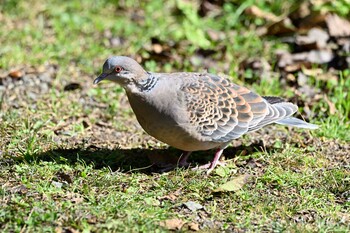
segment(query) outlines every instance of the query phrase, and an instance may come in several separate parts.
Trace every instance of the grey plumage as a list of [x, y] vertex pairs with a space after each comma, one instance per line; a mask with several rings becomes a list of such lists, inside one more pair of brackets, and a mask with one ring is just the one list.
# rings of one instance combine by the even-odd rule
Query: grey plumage
[[[318, 127], [291, 116], [298, 110], [297, 106], [278, 97], [262, 97], [246, 88], [235, 84], [222, 76], [206, 73], [156, 73], [146, 72], [136, 61], [127, 57], [119, 56], [107, 59], [103, 66], [103, 72], [93, 83], [97, 83], [104, 79], [119, 83], [126, 91], [131, 106], [140, 124], [148, 134], [174, 147], [187, 151], [207, 150], [213, 148], [219, 148], [209, 170], [210, 171], [214, 168], [224, 148], [233, 140], [248, 132], [255, 131], [266, 125], [274, 123], [312, 129]], [[186, 163], [186, 156], [184, 160], [179, 162]]]

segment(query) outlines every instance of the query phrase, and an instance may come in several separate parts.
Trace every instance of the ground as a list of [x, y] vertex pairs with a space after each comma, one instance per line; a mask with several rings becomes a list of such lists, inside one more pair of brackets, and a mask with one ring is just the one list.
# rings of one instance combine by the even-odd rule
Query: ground
[[[152, 0], [147, 2], [129, 1], [20, 1], [7, 0], [0, 7], [0, 170], [0, 229], [5, 232], [129, 232], [206, 231], [250, 232], [254, 231], [301, 232], [350, 232], [350, 143], [349, 129], [350, 105], [349, 32], [332, 27], [334, 19], [346, 25], [350, 7], [348, 1], [280, 1], [261, 1], [255, 6], [252, 1], [164, 1]], [[217, 167], [210, 175], [191, 169], [212, 159], [215, 151], [196, 151], [190, 158], [191, 167], [160, 173], [158, 164], [176, 162], [181, 152], [158, 141], [145, 133], [137, 122], [122, 88], [114, 84], [105, 82], [97, 86], [91, 82], [99, 73], [105, 59], [112, 54], [132, 56], [148, 70], [159, 72], [186, 71], [204, 71], [227, 74], [232, 81], [250, 88], [263, 95], [276, 95], [300, 105], [300, 113], [295, 115], [321, 127], [312, 131], [272, 125], [236, 140], [224, 151], [223, 158], [227, 164], [223, 167]]]

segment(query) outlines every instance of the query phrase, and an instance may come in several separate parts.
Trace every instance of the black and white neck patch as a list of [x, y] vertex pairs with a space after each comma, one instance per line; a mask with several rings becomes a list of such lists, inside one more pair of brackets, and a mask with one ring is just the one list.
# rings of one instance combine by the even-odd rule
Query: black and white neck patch
[[141, 92], [148, 92], [152, 90], [157, 83], [158, 82], [158, 78], [153, 75], [152, 73], [148, 73], [148, 78], [143, 80], [138, 83], [139, 84], [139, 88]]

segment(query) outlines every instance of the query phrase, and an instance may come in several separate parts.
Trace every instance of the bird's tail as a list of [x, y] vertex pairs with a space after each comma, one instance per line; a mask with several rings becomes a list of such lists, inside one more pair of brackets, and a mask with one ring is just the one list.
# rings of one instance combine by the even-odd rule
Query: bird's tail
[[294, 117], [289, 117], [282, 119], [275, 122], [276, 123], [283, 125], [291, 126], [300, 128], [311, 129], [316, 129], [320, 126], [314, 124], [308, 123], [304, 121]]
[[[296, 110], [297, 112], [297, 106], [293, 104], [286, 102], [283, 98], [270, 96], [264, 96], [263, 98], [274, 107], [279, 107], [277, 108], [281, 110], [284, 110], [280, 112], [285, 112], [283, 111], [288, 110], [289, 114], [285, 114], [284, 117], [278, 116], [282, 119], [279, 119], [273, 122], [283, 125], [292, 126], [301, 128], [310, 129], [317, 129], [318, 127], [319, 126], [309, 123], [308, 123], [300, 119], [291, 116]], [[292, 109], [292, 112], [289, 110], [290, 109]]]

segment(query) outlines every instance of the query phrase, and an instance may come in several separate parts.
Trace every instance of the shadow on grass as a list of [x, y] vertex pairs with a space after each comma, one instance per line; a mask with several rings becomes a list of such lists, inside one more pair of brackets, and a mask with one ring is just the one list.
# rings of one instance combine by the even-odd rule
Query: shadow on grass
[[[182, 152], [174, 148], [160, 149], [101, 149], [91, 145], [90, 147], [82, 149], [81, 148], [69, 149], [56, 149], [37, 154], [32, 157], [37, 161], [53, 161], [57, 163], [73, 165], [78, 162], [82, 162], [86, 164], [93, 164], [96, 169], [108, 167], [113, 171], [118, 170], [124, 172], [137, 172], [146, 173], [159, 172], [162, 165], [176, 164]], [[225, 159], [229, 159], [244, 154], [245, 158], [249, 159], [249, 155], [262, 150], [262, 144], [257, 143], [248, 146], [228, 147], [224, 152]], [[192, 153], [188, 161], [194, 166], [196, 164], [204, 164], [213, 159], [215, 150], [209, 150], [207, 151], [197, 151]], [[270, 148], [265, 148], [264, 151], [270, 151]]]

